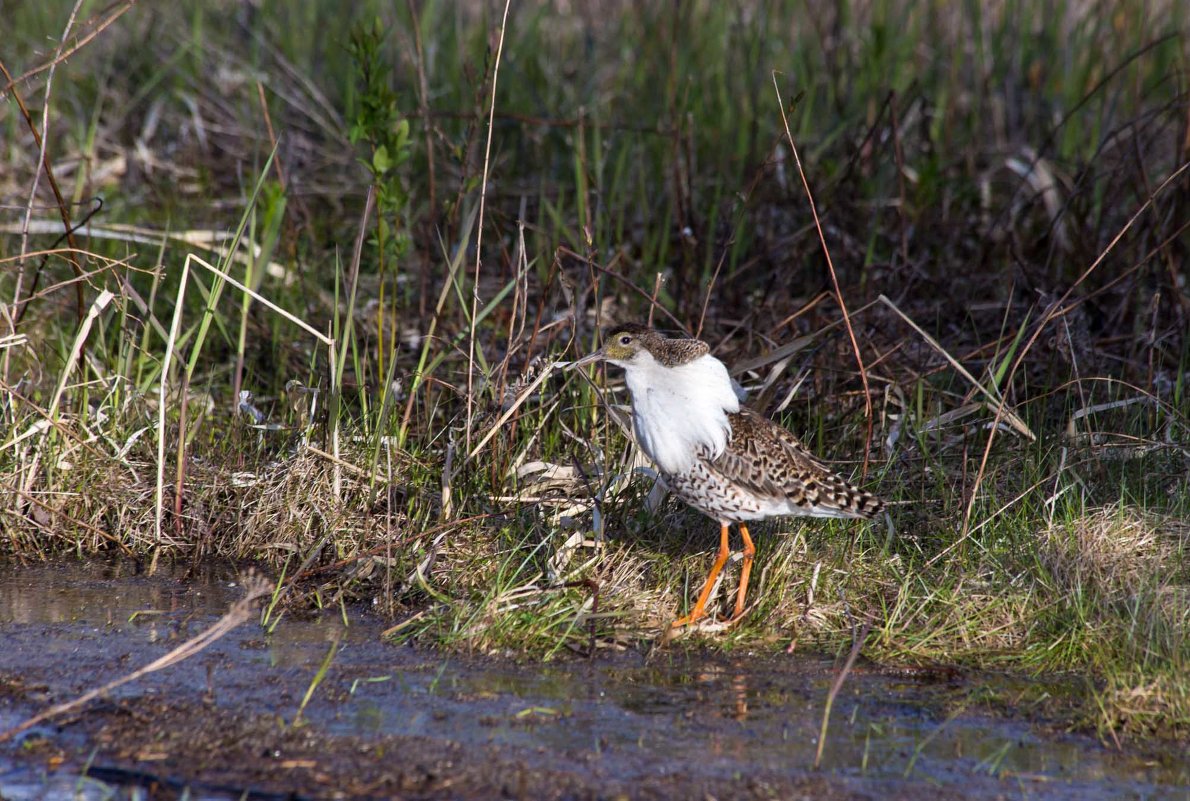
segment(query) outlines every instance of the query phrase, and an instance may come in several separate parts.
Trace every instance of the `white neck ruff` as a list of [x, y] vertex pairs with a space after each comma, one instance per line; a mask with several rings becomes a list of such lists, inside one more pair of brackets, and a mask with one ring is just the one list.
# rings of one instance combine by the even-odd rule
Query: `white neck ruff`
[[632, 396], [634, 429], [640, 446], [665, 474], [682, 474], [690, 469], [700, 451], [706, 451], [711, 458], [718, 457], [726, 447], [731, 430], [727, 414], [739, 411], [739, 401], [725, 366], [713, 356], [705, 355], [681, 365], [667, 368], [658, 362], [645, 350], [631, 363], [625, 364], [627, 385]]

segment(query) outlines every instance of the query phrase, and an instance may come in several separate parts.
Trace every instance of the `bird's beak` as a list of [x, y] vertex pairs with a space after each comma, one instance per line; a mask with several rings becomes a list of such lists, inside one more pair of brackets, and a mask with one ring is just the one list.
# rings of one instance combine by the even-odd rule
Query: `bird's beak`
[[563, 369], [568, 370], [572, 370], [599, 361], [603, 359], [603, 354], [602, 350], [598, 350], [576, 361], [570, 363]]

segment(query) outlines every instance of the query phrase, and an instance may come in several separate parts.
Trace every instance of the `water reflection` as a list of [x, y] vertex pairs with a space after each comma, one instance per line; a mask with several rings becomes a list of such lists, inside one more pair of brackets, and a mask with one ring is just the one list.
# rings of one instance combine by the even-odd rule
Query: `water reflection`
[[229, 568], [207, 570], [195, 578], [185, 579], [186, 571], [180, 568], [165, 567], [155, 581], [144, 581], [135, 563], [120, 561], [85, 561], [24, 568], [9, 564], [0, 569], [0, 624], [36, 624], [67, 623], [107, 627], [131, 624], [152, 627], [164, 616], [173, 616], [180, 612], [219, 614], [239, 595], [233, 570]]
[[[454, 742], [515, 746], [545, 763], [579, 754], [627, 770], [664, 770], [733, 777], [741, 772], [801, 775], [812, 769], [826, 697], [836, 668], [832, 661], [803, 657], [748, 656], [728, 659], [673, 650], [648, 659], [630, 656], [605, 660], [525, 664], [473, 659], [382, 643], [383, 624], [356, 613], [289, 614], [270, 630], [245, 625], [211, 652], [155, 676], [159, 692], [198, 692], [211, 703], [264, 711], [290, 721], [323, 661], [331, 654], [331, 666], [302, 716], [331, 734], [424, 736]], [[991, 675], [967, 678], [886, 676], [858, 666], [835, 701], [824, 751], [824, 770], [845, 777], [927, 780], [966, 793], [970, 781], [1003, 780], [1003, 788], [1071, 786], [1081, 798], [1155, 797], [1162, 787], [1185, 793], [1190, 771], [1177, 756], [1156, 765], [1132, 754], [1109, 751], [1088, 738], [1041, 732], [1024, 720], [994, 716], [985, 706], [986, 697], [1009, 697], [1033, 680]], [[150, 578], [120, 564], [68, 563], [62, 565], [0, 569], [0, 629], [15, 643], [26, 637], [51, 667], [58, 648], [76, 665], [110, 664], [118, 652], [133, 667], [157, 657], [168, 645], [207, 626], [240, 595], [232, 568], [212, 567], [195, 576], [180, 571]], [[20, 782], [6, 783], [0, 751], [0, 798], [21, 798]], [[0, 663], [0, 675], [17, 667]]]

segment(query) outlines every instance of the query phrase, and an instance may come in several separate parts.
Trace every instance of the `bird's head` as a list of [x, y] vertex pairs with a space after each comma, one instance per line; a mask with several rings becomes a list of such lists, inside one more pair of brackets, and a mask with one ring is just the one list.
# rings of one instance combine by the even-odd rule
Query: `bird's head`
[[692, 339], [670, 339], [653, 329], [637, 324], [623, 324], [608, 330], [603, 336], [603, 345], [600, 349], [573, 363], [570, 368], [583, 366], [596, 361], [606, 361], [624, 368], [643, 367], [657, 363], [666, 367], [674, 367], [706, 354], [710, 350], [704, 342]]
[[621, 367], [627, 367], [641, 360], [646, 359], [651, 341], [664, 341], [665, 337], [651, 329], [638, 325], [631, 324], [614, 327], [605, 334], [603, 345], [599, 352], [601, 359]]

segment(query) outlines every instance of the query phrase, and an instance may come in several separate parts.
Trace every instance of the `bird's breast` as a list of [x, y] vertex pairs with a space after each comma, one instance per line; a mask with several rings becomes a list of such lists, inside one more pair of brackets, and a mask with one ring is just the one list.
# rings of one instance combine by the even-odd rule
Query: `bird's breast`
[[699, 457], [716, 458], [726, 448], [731, 429], [727, 414], [739, 410], [739, 402], [725, 366], [711, 355], [704, 356], [676, 366], [665, 366], [650, 358], [626, 367], [626, 382], [632, 396], [634, 427], [639, 444], [664, 474], [676, 475], [688, 472]]

